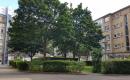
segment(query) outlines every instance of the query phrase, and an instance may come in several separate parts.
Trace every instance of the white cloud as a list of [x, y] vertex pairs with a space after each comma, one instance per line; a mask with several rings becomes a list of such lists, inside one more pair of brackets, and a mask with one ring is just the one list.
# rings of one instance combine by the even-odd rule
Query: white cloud
[[130, 0], [61, 0], [59, 1], [64, 2], [73, 3], [73, 7], [76, 7], [79, 3], [83, 3], [83, 7], [88, 7], [88, 8], [92, 13], [93, 20], [94, 19], [96, 19], [106, 14], [110, 13], [115, 12], [115, 11], [127, 6], [130, 5]]

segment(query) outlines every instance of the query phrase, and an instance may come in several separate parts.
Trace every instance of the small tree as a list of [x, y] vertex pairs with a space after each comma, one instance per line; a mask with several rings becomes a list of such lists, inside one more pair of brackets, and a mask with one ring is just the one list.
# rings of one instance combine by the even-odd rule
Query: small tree
[[93, 48], [92, 55], [93, 68], [93, 72], [98, 73], [96, 72], [101, 72], [101, 60], [102, 58], [101, 49], [95, 48]]

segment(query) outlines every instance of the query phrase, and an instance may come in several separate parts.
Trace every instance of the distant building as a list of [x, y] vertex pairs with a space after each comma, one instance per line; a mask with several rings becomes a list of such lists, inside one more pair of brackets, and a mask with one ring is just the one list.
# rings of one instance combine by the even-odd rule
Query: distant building
[[7, 48], [8, 34], [7, 36], [8, 27], [10, 27], [9, 22], [10, 19], [11, 21], [11, 15], [8, 14], [8, 9], [5, 9], [5, 14], [0, 14], [0, 59], [4, 65], [5, 63], [6, 65], [8, 58]]
[[102, 30], [103, 34], [105, 37], [101, 42], [102, 48], [103, 46], [103, 51], [104, 55], [108, 58], [116, 58], [114, 57], [120, 58], [124, 58], [130, 56], [130, 6], [128, 6], [124, 8], [117, 11], [113, 13], [108, 14], [96, 20], [96, 22], [100, 25], [101, 25]]

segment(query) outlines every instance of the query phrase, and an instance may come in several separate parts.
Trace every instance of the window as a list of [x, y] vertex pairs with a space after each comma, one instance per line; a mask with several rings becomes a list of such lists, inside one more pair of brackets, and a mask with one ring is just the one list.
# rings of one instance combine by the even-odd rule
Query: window
[[120, 27], [120, 25], [118, 24], [116, 24], [116, 29]]
[[117, 34], [114, 34], [114, 38], [117, 38]]
[[120, 38], [122, 35], [122, 33], [115, 33], [114, 36], [114, 38]]
[[109, 26], [105, 26], [105, 31], [109, 31], [110, 30]]
[[0, 39], [3, 39], [3, 37], [4, 36], [0, 35]]
[[106, 35], [106, 40], [110, 40], [110, 35]]
[[1, 45], [0, 47], [0, 51], [1, 53], [3, 49]]
[[121, 45], [119, 44], [115, 44], [114, 47], [116, 49], [121, 48]]
[[124, 43], [122, 43], [122, 47], [124, 47]]
[[0, 17], [0, 21], [3, 21], [3, 17]]
[[116, 20], [118, 17], [119, 19], [119, 14], [118, 13], [116, 14], [115, 15]]
[[2, 35], [4, 31], [3, 30], [2, 28], [1, 31]]
[[113, 24], [114, 29], [116, 29], [120, 28], [120, 25], [118, 24], [114, 25]]
[[110, 18], [111, 17], [107, 17], [104, 19], [105, 22], [109, 22]]
[[4, 24], [0, 23], [0, 27], [4, 27]]
[[106, 50], [110, 50], [110, 44], [105, 44], [105, 48]]

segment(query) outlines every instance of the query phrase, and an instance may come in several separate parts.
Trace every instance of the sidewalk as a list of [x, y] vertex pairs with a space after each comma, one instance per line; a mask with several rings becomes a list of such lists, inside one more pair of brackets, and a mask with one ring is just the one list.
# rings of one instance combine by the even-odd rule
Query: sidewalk
[[0, 78], [0, 80], [31, 80], [33, 79], [27, 78]]
[[[18, 70], [14, 69], [8, 65], [0, 65], [0, 75], [9, 76], [7, 75], [15, 74], [19, 74], [20, 72]], [[1, 78], [0, 76], [0, 80], [33, 80], [29, 78], [20, 77], [22, 78], [18, 78], [12, 77], [14, 78], [8, 77], [6, 77], [2, 78], [4, 77]], [[16, 77], [17, 77], [17, 76], [16, 75]]]
[[17, 70], [12, 68], [8, 65], [1, 65], [0, 63], [0, 73], [8, 73], [13, 72], [17, 72]]

